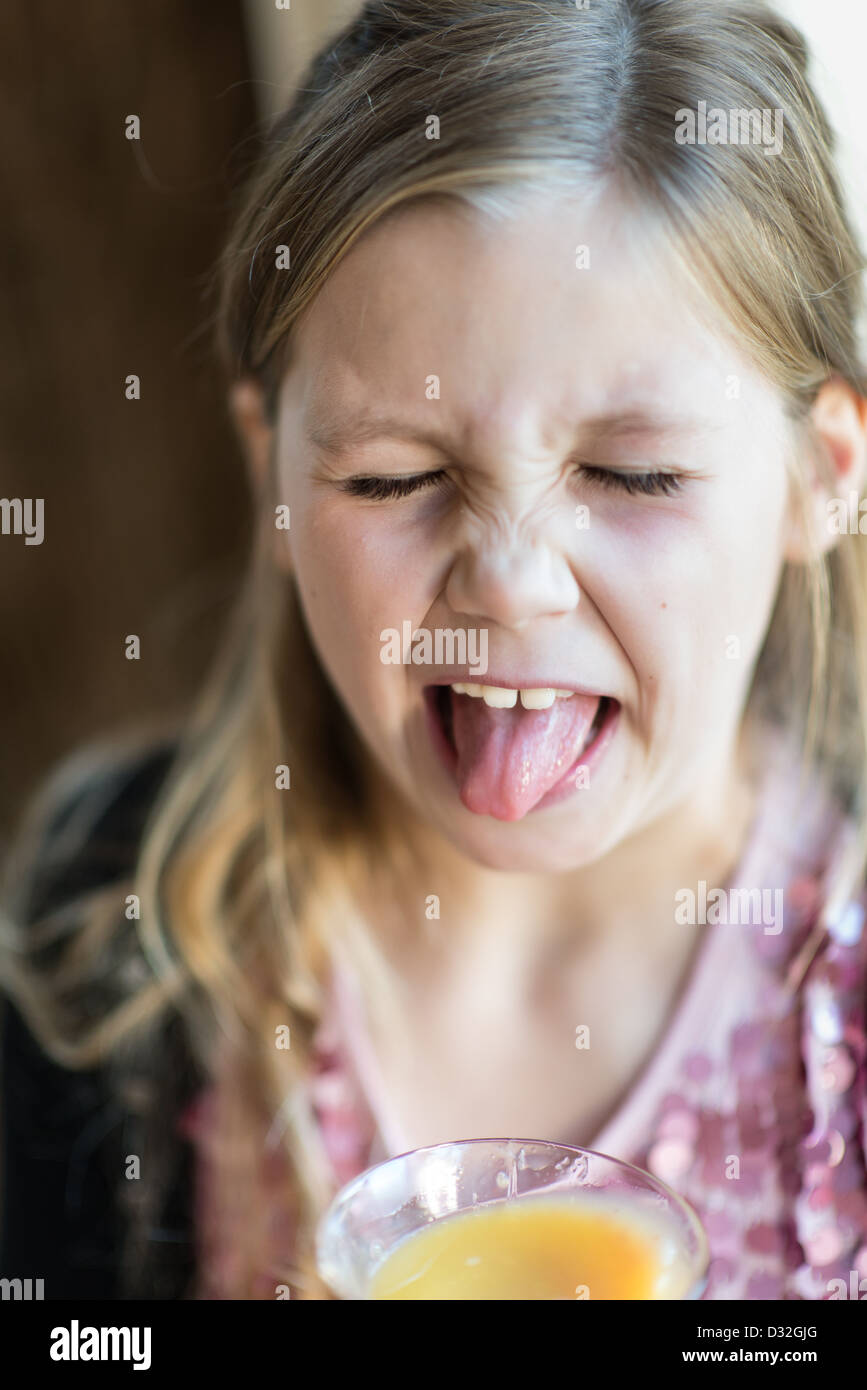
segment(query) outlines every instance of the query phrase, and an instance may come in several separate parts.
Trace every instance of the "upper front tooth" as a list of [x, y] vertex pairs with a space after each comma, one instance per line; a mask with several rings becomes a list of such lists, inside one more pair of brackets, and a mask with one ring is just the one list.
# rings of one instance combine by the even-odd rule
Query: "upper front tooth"
[[510, 708], [516, 705], [519, 692], [515, 689], [487, 686], [481, 686], [480, 691], [487, 706], [497, 708]]
[[523, 708], [528, 709], [542, 709], [549, 708], [556, 698], [571, 698], [573, 691], [550, 688], [538, 688], [518, 689], [487, 686], [475, 683], [452, 683], [451, 688], [456, 694], [464, 694], [474, 698], [483, 698], [488, 706], [496, 708], [511, 708], [516, 705], [519, 694]]
[[550, 707], [554, 702], [557, 693], [554, 688], [532, 688], [530, 689], [522, 689], [520, 693], [521, 703], [525, 709], [544, 709]]

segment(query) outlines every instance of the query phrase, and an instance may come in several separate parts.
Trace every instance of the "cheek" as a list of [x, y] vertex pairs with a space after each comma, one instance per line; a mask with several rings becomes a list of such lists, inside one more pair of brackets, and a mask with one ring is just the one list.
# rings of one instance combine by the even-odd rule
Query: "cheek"
[[726, 499], [728, 506], [720, 505], [707, 532], [709, 578], [716, 588], [716, 602], [705, 605], [710, 622], [714, 613], [718, 614], [717, 628], [724, 626], [728, 661], [737, 660], [733, 652], [738, 649], [743, 660], [750, 663], [757, 656], [764, 638], [778, 589], [783, 566], [782, 537], [785, 497], [774, 485], [775, 478], [764, 479], [764, 494], [749, 477], [743, 476]]
[[317, 584], [353, 612], [378, 620], [387, 617], [393, 626], [397, 617], [419, 621], [431, 599], [424, 600], [432, 581], [433, 567], [426, 564], [429, 551], [428, 538], [397, 509], [374, 508], [328, 499], [301, 512], [297, 529], [293, 513], [295, 570], [317, 575]]
[[747, 514], [725, 498], [712, 505], [647, 510], [601, 532], [586, 579], [588, 591], [635, 674], [644, 706], [655, 710], [661, 703], [682, 708], [699, 698], [705, 715], [716, 706], [720, 715], [736, 696], [762, 643], [779, 580], [778, 515], [771, 506]]
[[300, 598], [317, 649], [334, 682], [355, 706], [374, 696], [379, 706], [397, 686], [401, 668], [381, 662], [383, 629], [393, 628], [400, 632], [403, 621], [422, 622], [425, 610], [423, 601], [414, 601], [418, 584], [407, 555], [407, 545], [395, 526], [381, 517], [375, 521], [355, 514], [345, 507], [321, 506], [300, 514], [297, 527], [293, 511], [293, 567]]

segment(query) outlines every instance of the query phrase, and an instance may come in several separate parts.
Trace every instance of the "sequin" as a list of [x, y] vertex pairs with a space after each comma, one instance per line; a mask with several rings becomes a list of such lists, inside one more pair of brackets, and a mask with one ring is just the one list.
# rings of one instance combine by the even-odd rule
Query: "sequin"
[[853, 946], [860, 940], [865, 918], [865, 909], [860, 901], [852, 901], [845, 905], [842, 911], [828, 922], [829, 930], [835, 941], [847, 946]]
[[811, 1028], [820, 1041], [828, 1045], [832, 1045], [842, 1041], [844, 1029], [841, 1012], [833, 998], [832, 992], [829, 987], [820, 995], [811, 1012]]
[[[833, 1192], [829, 1186], [816, 1186], [809, 1194], [807, 1198], [807, 1205], [814, 1211], [823, 1210], [833, 1203]], [[825, 1171], [819, 1168], [818, 1176], [808, 1177], [808, 1181], [820, 1183]]]
[[829, 1226], [825, 1226], [806, 1241], [806, 1250], [810, 1263], [816, 1266], [821, 1270], [829, 1265], [838, 1258], [845, 1246], [844, 1240], [840, 1232]]
[[856, 1067], [848, 1051], [843, 1046], [832, 1049], [823, 1069], [822, 1084], [827, 1089], [839, 1093], [848, 1090], [854, 1078]]
[[648, 1159], [648, 1165], [651, 1171], [664, 1181], [670, 1183], [681, 1177], [691, 1166], [694, 1156], [691, 1146], [682, 1140], [676, 1139], [663, 1139], [654, 1145], [650, 1151]]
[[699, 1121], [695, 1114], [688, 1109], [672, 1110], [664, 1115], [659, 1124], [657, 1130], [658, 1134], [662, 1137], [682, 1140], [689, 1145], [694, 1144], [700, 1128]]

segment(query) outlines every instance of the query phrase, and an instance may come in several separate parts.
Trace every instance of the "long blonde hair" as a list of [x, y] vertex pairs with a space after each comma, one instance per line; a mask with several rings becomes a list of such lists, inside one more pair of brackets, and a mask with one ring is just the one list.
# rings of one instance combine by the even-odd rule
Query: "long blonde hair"
[[[808, 410], [823, 382], [835, 375], [865, 394], [856, 330], [862, 263], [834, 175], [832, 133], [808, 83], [806, 50], [800, 34], [763, 5], [745, 0], [595, 0], [584, 10], [569, 0], [375, 0], [315, 58], [293, 103], [268, 130], [218, 267], [215, 335], [228, 382], [249, 376], [263, 385], [273, 417], [277, 386], [291, 358], [293, 324], [358, 237], [392, 209], [422, 198], [460, 199], [491, 217], [508, 216], [530, 188], [558, 193], [615, 178], [666, 216], [686, 271], [715, 296], [747, 351], [780, 389], [809, 441]], [[303, 1297], [326, 1297], [312, 1267], [312, 1234], [330, 1192], [303, 1084], [332, 958], [346, 950], [362, 973], [373, 1012], [400, 1001], [385, 942], [358, 904], [395, 899], [415, 849], [375, 790], [369, 757], [326, 680], [301, 618], [293, 585], [270, 562], [274, 496], [266, 497], [246, 579], [207, 687], [180, 729], [171, 770], [148, 817], [133, 877], [98, 894], [58, 966], [39, 972], [31, 960], [38, 927], [9, 924], [2, 976], [49, 1053], [69, 1068], [109, 1062], [119, 1077], [146, 1056], [160, 1018], [177, 1010], [203, 1074], [222, 1088], [225, 1137], [214, 1158], [227, 1205], [242, 1193], [249, 1249], [239, 1253], [234, 1297], [275, 1296], [256, 1285], [268, 1219], [256, 1179], [266, 1141], [280, 1145], [296, 1237], [287, 1274]], [[867, 853], [867, 561], [861, 537], [849, 534], [828, 557], [785, 570], [747, 708], [803, 734], [806, 761], [826, 771], [859, 832], [840, 895], [861, 885]], [[785, 144], [773, 159], [751, 144], [684, 147], [674, 140], [676, 111], [709, 107], [785, 110]], [[135, 939], [147, 977], [96, 1017], [70, 1007], [99, 978], [118, 970], [112, 942], [132, 929], [122, 910], [128, 892], [140, 900]], [[276, 789], [275, 769], [291, 769], [291, 792]], [[275, 1029], [290, 1026], [291, 1047], [275, 1048]], [[429, 116], [440, 117], [439, 138], [425, 138]], [[148, 1112], [151, 1129], [160, 1126], [158, 1098]]]

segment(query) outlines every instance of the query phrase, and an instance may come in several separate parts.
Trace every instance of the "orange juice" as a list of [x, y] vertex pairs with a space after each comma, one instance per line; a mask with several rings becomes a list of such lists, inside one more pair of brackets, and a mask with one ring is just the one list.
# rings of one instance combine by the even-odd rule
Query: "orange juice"
[[433, 1221], [397, 1244], [372, 1276], [369, 1296], [373, 1299], [466, 1300], [658, 1299], [684, 1297], [689, 1277], [677, 1267], [673, 1234], [660, 1219], [652, 1219], [647, 1212], [632, 1211], [622, 1200], [616, 1204], [588, 1193], [577, 1196], [527, 1195], [489, 1202]]

